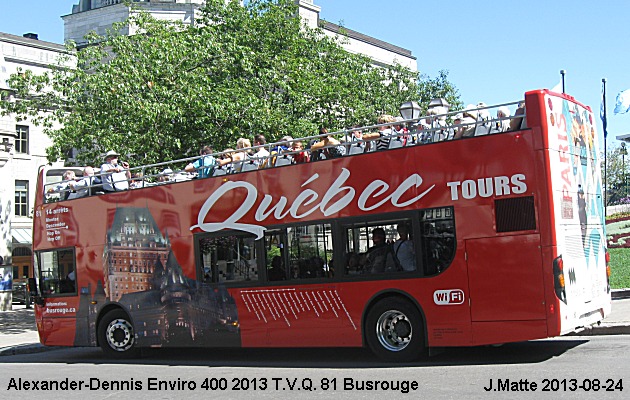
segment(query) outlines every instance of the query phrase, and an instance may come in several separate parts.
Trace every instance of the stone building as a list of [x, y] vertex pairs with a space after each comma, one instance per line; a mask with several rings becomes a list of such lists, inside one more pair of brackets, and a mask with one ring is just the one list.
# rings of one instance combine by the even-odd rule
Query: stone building
[[[0, 251], [9, 254], [2, 254], [6, 265], [13, 265], [13, 276], [15, 280], [20, 280], [32, 273], [31, 262], [31, 241], [32, 217], [37, 171], [40, 166], [46, 164], [46, 149], [52, 142], [43, 131], [43, 127], [34, 125], [30, 120], [19, 121], [12, 115], [0, 117], [0, 203], [3, 231], [2, 238], [4, 239]], [[26, 34], [22, 37], [0, 32], [0, 89], [3, 94], [1, 101], [15, 101], [7, 82], [10, 75], [17, 72], [19, 68], [32, 71], [36, 74], [41, 74], [57, 64], [59, 57], [66, 52], [63, 45], [38, 40], [37, 34]], [[4, 221], [10, 221], [9, 225]]]
[[[302, 19], [309, 27], [314, 28], [320, 26], [326, 35], [333, 37], [339, 34], [344, 35], [346, 39], [341, 45], [350, 52], [364, 54], [371, 58], [376, 65], [392, 65], [396, 62], [413, 70], [417, 70], [417, 61], [411, 51], [344, 27], [320, 19], [321, 8], [315, 4], [313, 0], [295, 0], [299, 7], [299, 14]], [[64, 34], [65, 40], [73, 40], [78, 44], [85, 43], [84, 36], [93, 29], [99, 34], [105, 34], [107, 29], [111, 27], [113, 23], [124, 21], [131, 15], [132, 11], [122, 0], [81, 0], [73, 8], [72, 13], [62, 17], [64, 24]], [[189, 24], [194, 24], [199, 8], [205, 0], [135, 0], [141, 7], [158, 19], [167, 20], [177, 20]], [[127, 27], [124, 34], [135, 34], [134, 27]]]

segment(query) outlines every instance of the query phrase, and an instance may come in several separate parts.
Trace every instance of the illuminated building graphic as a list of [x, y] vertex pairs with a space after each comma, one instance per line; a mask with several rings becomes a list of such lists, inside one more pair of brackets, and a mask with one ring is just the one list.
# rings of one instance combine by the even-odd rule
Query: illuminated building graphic
[[[104, 266], [105, 288], [99, 284], [94, 289], [90, 286], [80, 288], [81, 300], [77, 318], [77, 334], [74, 345], [96, 345], [96, 323], [101, 307], [113, 301], [123, 306], [133, 321], [138, 345], [155, 347], [166, 346], [240, 346], [240, 332], [236, 304], [233, 298], [223, 286], [211, 285], [187, 277], [175, 257], [166, 234], [161, 232], [147, 208], [118, 208], [115, 212], [113, 223], [107, 234], [104, 256]], [[79, 321], [88, 318], [89, 332], [80, 332]]]

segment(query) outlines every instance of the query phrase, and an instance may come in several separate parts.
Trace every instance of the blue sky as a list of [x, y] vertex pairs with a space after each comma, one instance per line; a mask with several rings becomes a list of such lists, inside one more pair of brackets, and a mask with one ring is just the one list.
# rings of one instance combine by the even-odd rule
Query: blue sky
[[[464, 104], [482, 102], [493, 104], [519, 100], [527, 90], [554, 87], [560, 80], [560, 69], [566, 70], [565, 83], [567, 93], [593, 109], [598, 116], [601, 100], [601, 78], [607, 78], [608, 131], [612, 144], [616, 135], [630, 132], [630, 113], [617, 115], [612, 112], [617, 93], [630, 88], [629, 57], [630, 30], [628, 24], [630, 0], [607, 0], [599, 2], [582, 0], [475, 1], [451, 0], [429, 2], [420, 0], [314, 0], [315, 4], [321, 7], [320, 17], [329, 21], [408, 49], [417, 57], [419, 71], [433, 77], [441, 70], [449, 71], [449, 79], [458, 88]], [[63, 22], [60, 17], [69, 13], [78, 0], [1, 0], [0, 32], [21, 35], [26, 32], [37, 32], [41, 40], [61, 43], [63, 39]]]

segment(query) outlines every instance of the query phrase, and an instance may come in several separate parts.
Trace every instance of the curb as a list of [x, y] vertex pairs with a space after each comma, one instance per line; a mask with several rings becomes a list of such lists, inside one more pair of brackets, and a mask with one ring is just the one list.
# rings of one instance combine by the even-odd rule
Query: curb
[[618, 335], [623, 335], [630, 334], [630, 325], [624, 324], [606, 324], [608, 325], [591, 326], [585, 327], [575, 332], [570, 333], [562, 336], [595, 336]]
[[625, 299], [630, 298], [630, 289], [626, 288], [624, 289], [613, 289], [611, 292], [611, 296], [613, 300], [618, 299]]

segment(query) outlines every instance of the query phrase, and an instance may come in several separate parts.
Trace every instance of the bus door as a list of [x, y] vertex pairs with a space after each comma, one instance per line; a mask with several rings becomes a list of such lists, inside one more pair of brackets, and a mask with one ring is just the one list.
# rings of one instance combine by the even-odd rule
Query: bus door
[[545, 320], [544, 291], [542, 257], [539, 234], [531, 234], [466, 240], [466, 245], [472, 322], [483, 322]]
[[44, 332], [44, 336], [40, 336], [41, 342], [46, 345], [63, 345], [67, 346], [75, 344], [76, 321], [79, 300], [77, 282], [75, 255], [75, 248], [67, 248], [65, 249], [56, 249], [36, 252], [35, 274], [37, 281], [39, 297], [41, 301], [36, 302], [36, 307], [41, 307], [41, 320], [37, 323], [42, 323], [45, 328], [39, 329], [40, 335]]

